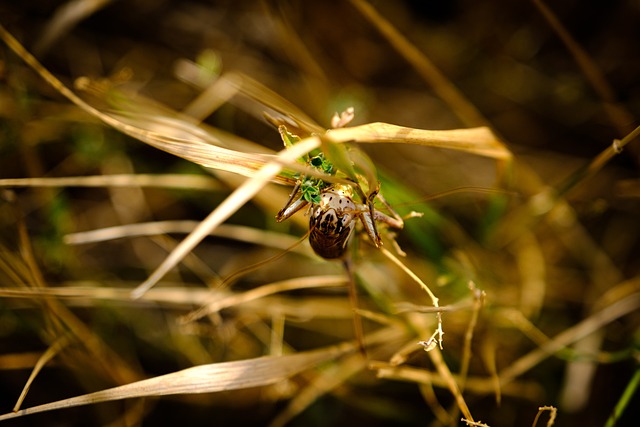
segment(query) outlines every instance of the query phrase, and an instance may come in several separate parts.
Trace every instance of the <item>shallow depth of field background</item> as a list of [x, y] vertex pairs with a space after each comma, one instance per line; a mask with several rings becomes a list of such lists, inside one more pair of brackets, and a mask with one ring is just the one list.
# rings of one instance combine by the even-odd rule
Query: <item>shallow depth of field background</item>
[[[97, 78], [128, 93], [137, 93], [179, 111], [201, 92], [175, 76], [184, 63], [195, 62], [215, 73], [241, 71], [280, 94], [327, 128], [332, 113], [354, 105], [357, 125], [377, 121], [424, 129], [451, 129], [468, 127], [349, 1], [130, 1], [113, 1], [66, 29], [51, 27], [53, 17], [65, 3], [45, 1], [2, 2], [0, 22], [69, 87], [79, 77]], [[468, 98], [515, 154], [515, 180], [520, 179], [519, 168], [532, 170], [541, 182], [515, 184], [519, 190], [557, 186], [637, 125], [640, 112], [640, 1], [547, 2], [563, 26], [599, 68], [610, 92], [598, 91], [532, 1], [416, 1], [370, 2]], [[447, 271], [449, 259], [461, 260], [467, 251], [485, 254], [483, 259], [470, 259], [477, 286], [487, 292], [487, 304], [477, 325], [470, 374], [487, 375], [481, 353], [487, 340], [493, 340], [499, 370], [538, 345], [519, 330], [491, 322], [491, 310], [520, 305], [522, 271], [543, 272], [544, 305], [528, 319], [551, 338], [603, 308], [616, 294], [638, 292], [640, 268], [640, 141], [633, 141], [595, 176], [583, 179], [564, 197], [576, 214], [569, 227], [592, 244], [587, 249], [556, 238], [557, 230], [542, 221], [532, 225], [530, 239], [537, 252], [484, 247], [490, 230], [483, 221], [499, 221], [490, 215], [492, 193], [459, 193], [428, 201], [438, 215], [453, 220], [474, 239], [474, 248], [452, 245], [453, 238], [439, 238], [434, 219], [435, 244], [419, 244], [403, 231], [397, 240], [409, 254], [411, 266], [430, 278], [443, 306], [467, 297], [464, 288], [443, 285], [461, 271]], [[161, 262], [176, 240], [127, 239], [78, 247], [63, 244], [64, 234], [114, 225], [157, 220], [201, 220], [231, 192], [223, 183], [215, 190], [68, 188], [22, 188], [2, 193], [0, 225], [3, 265], [30, 269], [20, 255], [15, 215], [23, 215], [39, 269], [50, 286], [88, 281], [125, 289], [137, 286]], [[3, 45], [0, 49], [0, 178], [53, 177], [144, 173], [207, 174], [203, 168], [149, 147], [102, 125], [64, 99]], [[106, 301], [78, 300], [64, 303], [140, 379], [200, 364], [262, 356], [265, 350], [232, 328], [252, 325], [246, 318], [219, 328], [205, 322], [187, 331], [174, 326], [185, 309]], [[499, 406], [494, 395], [464, 395], [475, 418], [492, 426], [531, 425], [539, 406], [559, 406], [556, 425], [602, 426], [637, 368], [638, 312], [603, 326], [597, 353], [584, 356], [596, 364], [583, 404], [573, 410], [560, 402], [571, 358], [585, 355], [578, 350], [547, 358], [520, 379], [536, 389], [530, 396], [503, 396]], [[439, 425], [414, 383], [379, 380], [364, 372], [321, 398], [290, 423], [295, 426], [356, 425]], [[499, 183], [496, 161], [463, 153], [413, 146], [365, 146], [379, 170], [411, 188], [416, 205], [433, 194], [461, 187], [495, 188]], [[253, 389], [214, 395], [190, 395], [151, 401], [134, 425], [267, 425], [287, 403], [271, 399], [263, 390]], [[0, 298], [0, 413], [10, 412], [38, 356], [51, 344], [47, 330], [50, 320], [36, 301]], [[72, 345], [49, 364], [34, 383], [23, 408], [114, 386], [113, 375], [103, 374], [82, 346]], [[213, 237], [196, 248], [196, 271], [210, 269], [223, 277], [279, 252], [275, 250]], [[5, 422], [7, 426], [46, 425], [54, 426], [121, 425], [132, 402], [125, 401], [52, 412]], [[276, 131], [238, 106], [224, 105], [205, 122], [277, 151], [282, 144]], [[246, 290], [274, 280], [321, 271], [340, 273], [340, 267], [320, 260], [301, 269], [293, 257], [254, 271], [237, 286]], [[249, 203], [228, 222], [303, 236], [304, 228], [274, 222], [275, 211]], [[294, 325], [287, 339], [300, 352], [351, 337], [350, 322], [324, 326], [341, 330], [333, 338]], [[445, 359], [455, 373], [469, 313], [445, 316]], [[167, 278], [185, 287], [203, 286], [189, 267]], [[621, 426], [637, 420], [640, 401], [636, 395]], [[454, 403], [445, 389], [435, 389], [446, 409]], [[0, 288], [17, 286], [3, 267]], [[510, 206], [520, 206], [530, 194], [513, 195]], [[419, 367], [430, 365], [420, 353], [409, 362]], [[403, 214], [415, 208], [405, 199], [398, 209]], [[382, 257], [375, 262], [378, 268], [392, 269]], [[402, 294], [423, 298], [419, 290]]]

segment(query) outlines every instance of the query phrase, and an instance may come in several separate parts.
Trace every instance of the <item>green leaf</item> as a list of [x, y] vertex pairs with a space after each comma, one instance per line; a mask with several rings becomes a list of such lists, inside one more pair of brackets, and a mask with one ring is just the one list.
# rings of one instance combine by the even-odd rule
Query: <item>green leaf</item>
[[326, 157], [338, 171], [344, 174], [355, 182], [358, 181], [355, 169], [347, 148], [344, 144], [337, 143], [321, 137], [322, 148]]

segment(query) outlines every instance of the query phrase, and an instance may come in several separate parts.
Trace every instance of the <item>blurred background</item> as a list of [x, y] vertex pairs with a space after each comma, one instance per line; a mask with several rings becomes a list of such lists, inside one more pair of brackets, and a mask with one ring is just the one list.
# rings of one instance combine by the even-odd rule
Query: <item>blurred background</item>
[[[499, 371], [540, 344], [521, 328], [506, 326], [490, 313], [513, 307], [551, 338], [625, 296], [638, 293], [640, 266], [640, 144], [635, 140], [593, 177], [577, 173], [614, 142], [637, 127], [640, 102], [640, 1], [549, 2], [548, 9], [537, 1], [325, 1], [39, 1], [0, 3], [0, 23], [70, 88], [83, 76], [102, 85], [96, 101], [106, 104], [141, 98], [181, 112], [219, 75], [230, 72], [246, 74], [287, 99], [326, 128], [333, 113], [355, 106], [355, 124], [382, 122], [424, 129], [452, 129], [489, 125], [514, 153], [515, 163], [506, 168], [496, 160], [448, 150], [405, 145], [363, 146], [385, 178], [382, 191], [400, 213], [428, 209], [424, 223], [414, 220], [398, 238], [413, 269], [431, 279], [444, 306], [464, 299], [469, 278], [487, 292], [488, 306], [478, 325], [470, 373], [487, 375], [485, 344], [490, 343]], [[35, 274], [21, 247], [18, 222], [24, 221], [39, 273], [51, 287], [91, 283], [130, 290], [150, 275], [176, 240], [139, 238], [76, 246], [63, 243], [67, 233], [153, 220], [201, 220], [230, 193], [229, 183], [208, 180], [185, 183], [185, 188], [89, 187], [3, 189], [0, 221], [3, 267], [1, 288], [11, 288]], [[118, 174], [178, 174], [191, 179], [211, 177], [203, 168], [150, 147], [101, 124], [68, 101], [3, 45], [0, 51], [0, 179]], [[202, 323], [187, 332], [175, 324], [185, 308], [88, 299], [63, 304], [86, 327], [87, 337], [98, 336], [118, 360], [111, 373], [82, 346], [71, 345], [38, 376], [24, 407], [44, 403], [199, 364], [261, 356], [266, 350], [244, 335]], [[531, 394], [502, 396], [500, 405], [493, 394], [465, 396], [475, 418], [494, 426], [531, 425], [539, 406], [559, 406], [557, 425], [601, 426], [605, 423], [638, 365], [638, 312], [599, 327], [595, 338], [542, 362], [522, 377]], [[8, 425], [267, 425], [286, 404], [286, 399], [269, 399], [264, 391], [254, 390], [164, 399], [140, 409], [137, 403], [121, 402], [57, 411], [4, 423]], [[379, 380], [366, 375], [320, 398], [289, 425], [443, 425], [421, 390], [410, 382]], [[10, 412], [36, 360], [60, 333], [50, 313], [39, 302], [4, 297], [0, 301], [1, 413]], [[194, 288], [202, 274], [222, 277], [282, 251], [214, 237], [196, 248], [192, 267], [173, 273], [167, 281]], [[224, 104], [203, 122], [276, 151], [283, 146], [277, 132], [260, 117], [261, 105]], [[239, 285], [242, 290], [296, 274], [342, 270], [317, 260], [301, 266], [286, 260], [257, 270]], [[275, 209], [258, 203], [246, 205], [228, 222], [302, 237], [304, 227], [274, 223]], [[292, 333], [288, 340], [299, 351], [349, 338], [350, 319], [342, 319], [339, 333], [328, 339], [326, 324]], [[456, 373], [469, 312], [449, 317], [444, 356]], [[540, 219], [526, 209], [528, 199], [549, 187], [567, 189], [559, 195], [565, 209]], [[370, 4], [415, 49], [423, 68], [407, 60], [412, 51], [385, 36], [366, 14]], [[425, 201], [444, 191], [470, 187], [509, 189], [511, 195], [467, 191]], [[407, 302], [420, 293], [407, 283], [396, 294]], [[640, 404], [636, 395], [621, 425], [628, 425]], [[446, 389], [434, 392], [446, 409], [454, 403]], [[446, 94], [455, 87], [466, 103], [453, 105]], [[371, 255], [371, 265], [388, 271], [388, 261]], [[225, 326], [242, 329], [252, 323], [245, 318]], [[585, 370], [573, 372], [574, 361], [587, 361]], [[531, 288], [540, 304], [526, 305]], [[283, 188], [275, 207], [285, 204], [287, 191]], [[335, 304], [349, 304], [345, 294], [339, 294]], [[427, 362], [412, 360], [420, 368]]]

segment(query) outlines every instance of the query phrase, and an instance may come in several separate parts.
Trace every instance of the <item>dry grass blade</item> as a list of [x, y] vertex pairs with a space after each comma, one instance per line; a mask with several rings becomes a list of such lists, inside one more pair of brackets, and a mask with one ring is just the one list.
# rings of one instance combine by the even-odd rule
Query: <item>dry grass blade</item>
[[30, 376], [22, 391], [18, 400], [13, 409], [14, 412], [18, 411], [28, 392], [31, 385], [38, 374], [47, 363], [69, 344], [70, 336], [62, 336], [53, 343], [42, 355], [36, 363]]
[[[259, 299], [247, 299], [244, 293], [234, 293], [228, 290], [213, 290], [201, 288], [186, 288], [178, 284], [164, 283], [165, 287], [148, 290], [140, 299], [140, 303], [152, 303], [159, 307], [184, 310], [189, 310], [214, 296], [220, 301], [236, 303], [243, 303], [237, 308], [251, 315], [263, 318], [269, 318], [274, 314], [285, 316], [287, 320], [296, 319], [326, 319], [352, 321], [353, 310], [348, 301], [341, 296], [331, 297], [309, 297], [302, 299], [292, 296], [267, 295]], [[66, 305], [99, 308], [103, 303], [126, 306], [131, 306], [130, 290], [116, 287], [105, 287], [105, 282], [66, 282], [59, 286], [34, 290], [7, 288], [0, 288], [0, 297], [32, 301], [57, 299], [63, 301]], [[308, 278], [310, 282], [316, 280], [316, 285], [311, 287], [328, 287], [325, 279]], [[31, 368], [37, 360], [28, 363], [29, 359], [18, 366]], [[339, 283], [343, 278], [336, 277], [335, 284]], [[6, 367], [17, 362], [9, 362], [2, 365]], [[274, 284], [266, 284], [267, 290]]]
[[473, 418], [456, 380], [450, 370], [443, 358], [440, 350], [436, 349], [428, 353], [433, 363], [441, 377], [444, 381], [447, 387], [454, 397], [457, 405], [459, 409], [466, 418], [473, 421]]
[[461, 392], [464, 392], [466, 379], [468, 374], [472, 355], [472, 346], [473, 336], [477, 325], [480, 312], [484, 304], [486, 296], [486, 293], [481, 290], [477, 289], [475, 283], [471, 282], [469, 284], [470, 290], [473, 295], [473, 309], [471, 315], [465, 334], [463, 350], [461, 358], [460, 379], [458, 383]]
[[190, 313], [182, 318], [182, 322], [186, 323], [195, 321], [205, 316], [219, 311], [225, 308], [266, 297], [273, 294], [287, 291], [311, 288], [341, 286], [347, 285], [347, 278], [340, 276], [311, 276], [292, 279], [264, 285], [246, 292], [240, 294], [236, 294], [223, 299], [217, 298], [209, 302], [205, 302], [201, 308]]
[[347, 345], [331, 347], [315, 351], [277, 357], [268, 357], [198, 366], [121, 386], [29, 408], [12, 413], [0, 415], [0, 421], [31, 414], [72, 407], [122, 399], [183, 394], [209, 393], [249, 388], [274, 384], [323, 362], [334, 359], [350, 351], [352, 347]]
[[232, 98], [238, 91], [237, 82], [234, 81], [238, 78], [233, 74], [227, 74], [220, 77], [207, 87], [186, 107], [182, 111], [183, 114], [197, 121], [201, 121], [213, 113], [217, 109]]
[[[159, 117], [151, 115], [113, 114], [108, 115], [96, 110], [92, 113], [114, 128], [128, 135], [156, 148], [208, 168], [230, 172], [245, 176], [252, 176], [271, 159], [270, 155], [255, 153], [247, 153], [220, 147], [220, 141], [196, 125], [186, 120], [179, 120], [167, 117]], [[292, 180], [275, 176], [273, 180], [281, 183], [290, 184]]]
[[[439, 300], [424, 281], [417, 276], [413, 271], [406, 266], [395, 256], [385, 248], [381, 248], [382, 253], [405, 273], [425, 291], [429, 296], [432, 302], [434, 308], [439, 309]], [[439, 311], [436, 312], [437, 324], [436, 329], [428, 340], [421, 341], [418, 343], [424, 346], [425, 350], [430, 351], [438, 345], [442, 350], [443, 346], [443, 337], [444, 333], [442, 327], [442, 313]]]
[[160, 175], [152, 174], [137, 174], [133, 175], [121, 174], [116, 174], [112, 175], [85, 176], [63, 177], [56, 177], [0, 179], [0, 187], [113, 187], [152, 187], [189, 189], [204, 190], [215, 190], [223, 188], [218, 182], [211, 178], [204, 176], [196, 175], [174, 174], [164, 174]]
[[640, 125], [630, 132], [621, 140], [616, 140], [591, 161], [586, 170], [578, 170], [575, 174], [568, 178], [566, 183], [561, 186], [561, 191], [566, 191], [572, 188], [579, 183], [585, 182], [587, 178], [592, 176], [599, 172], [613, 157], [620, 154], [626, 145], [640, 137]]
[[55, 14], [49, 22], [35, 49], [38, 53], [46, 50], [58, 40], [71, 30], [77, 23], [85, 19], [108, 5], [113, 0], [89, 0], [79, 1], [69, 0], [57, 9]]
[[361, 143], [393, 143], [412, 144], [463, 151], [474, 154], [499, 159], [509, 159], [513, 156], [508, 149], [495, 135], [488, 127], [482, 127], [466, 129], [442, 130], [427, 130], [410, 128], [384, 123], [372, 123], [364, 125], [330, 130], [328, 134], [334, 141], [345, 142], [353, 141]]
[[261, 106], [253, 112], [256, 116], [263, 117], [265, 113], [264, 107], [268, 107], [268, 109], [290, 120], [294, 125], [307, 134], [317, 133], [321, 133], [326, 130], [320, 126], [311, 118], [299, 108], [275, 92], [253, 79], [245, 75], [235, 74], [223, 77], [228, 79], [231, 84], [235, 86], [240, 93]]
[[[124, 225], [68, 234], [64, 236], [64, 243], [72, 245], [80, 245], [108, 241], [117, 239], [144, 236], [151, 236], [172, 233], [187, 234], [191, 232], [198, 226], [199, 222], [190, 220], [181, 221], [162, 221]], [[282, 250], [293, 251], [302, 254], [311, 256], [312, 253], [308, 247], [296, 245], [299, 239], [288, 234], [268, 231], [245, 226], [226, 224], [221, 224], [209, 234], [214, 236], [242, 242], [257, 244]]]
[[[60, 286], [37, 289], [0, 288], [0, 296], [7, 298], [20, 298], [34, 300], [38, 298], [47, 299], [55, 298], [61, 300], [82, 300], [97, 301], [101, 300], [126, 302], [130, 301], [130, 291], [126, 289], [110, 287], [105, 287], [104, 283], [86, 282], [78, 283], [64, 283], [64, 286]], [[142, 300], [163, 304], [182, 305], [191, 306], [200, 302], [204, 298], [211, 295], [211, 291], [204, 289], [192, 289], [164, 287], [160, 289], [149, 291]], [[220, 291], [221, 295], [228, 296], [224, 291]]]
[[[376, 370], [377, 375], [381, 378], [392, 379], [441, 388], [448, 388], [447, 381], [436, 372], [423, 369], [406, 366], [394, 366], [384, 363], [375, 362], [370, 365], [371, 368]], [[515, 396], [522, 398], [533, 400], [538, 400], [542, 399], [544, 395], [544, 391], [539, 385], [532, 382], [521, 382], [515, 381], [506, 385], [502, 391], [504, 395]], [[465, 389], [467, 393], [471, 393], [483, 395], [494, 393], [494, 384], [491, 378], [478, 376], [468, 377], [465, 383]], [[454, 375], [454, 379], [458, 380], [459, 376]]]

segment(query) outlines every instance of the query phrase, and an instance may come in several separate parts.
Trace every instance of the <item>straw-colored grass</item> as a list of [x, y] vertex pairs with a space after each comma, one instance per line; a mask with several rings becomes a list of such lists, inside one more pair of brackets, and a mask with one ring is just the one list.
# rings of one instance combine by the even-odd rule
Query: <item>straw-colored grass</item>
[[[5, 399], [0, 421], [68, 425], [379, 425], [630, 425], [638, 386], [638, 348], [640, 207], [634, 173], [640, 163], [637, 121], [638, 85], [614, 76], [632, 72], [632, 66], [596, 49], [611, 43], [638, 59], [638, 46], [603, 24], [595, 44], [583, 45], [548, 5], [536, 0], [530, 6], [538, 21], [525, 22], [495, 1], [476, 6], [478, 11], [455, 10], [437, 26], [410, 15], [404, 3], [379, 4], [353, 0], [334, 4], [257, 2], [247, 7], [171, 2], [148, 11], [155, 21], [131, 23], [141, 5], [124, 2], [70, 2], [47, 15], [17, 4], [3, 7], [0, 105], [3, 118], [0, 172], [0, 277], [1, 385]], [[384, 245], [378, 249], [359, 225], [344, 264], [317, 257], [306, 242], [308, 219], [302, 212], [278, 224], [275, 218], [300, 174], [355, 187], [372, 200], [379, 182], [384, 199], [406, 220], [402, 231], [379, 225]], [[300, 161], [312, 150], [322, 150], [340, 172], [330, 177]], [[331, 115], [355, 105], [354, 124], [336, 118], [330, 130]], [[279, 136], [296, 135], [300, 141], [284, 147]]]

